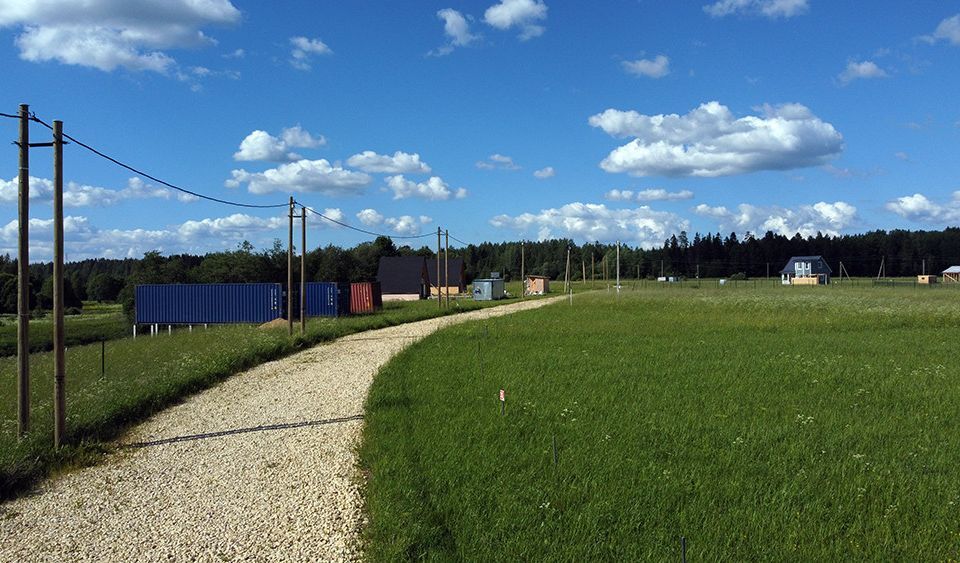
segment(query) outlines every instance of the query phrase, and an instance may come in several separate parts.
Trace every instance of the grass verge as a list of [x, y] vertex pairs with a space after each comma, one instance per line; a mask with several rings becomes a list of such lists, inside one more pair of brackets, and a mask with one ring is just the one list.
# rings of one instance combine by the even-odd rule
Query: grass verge
[[0, 358], [0, 396], [5, 398], [0, 407], [0, 499], [10, 498], [25, 491], [39, 479], [58, 470], [96, 462], [109, 447], [107, 443], [132, 424], [229, 376], [266, 361], [276, 359], [308, 346], [358, 332], [502, 304], [504, 301], [480, 303], [465, 299], [451, 304], [450, 308], [440, 310], [436, 301], [388, 302], [381, 313], [333, 319], [321, 318], [309, 319], [306, 336], [288, 336], [285, 328], [265, 329], [249, 326], [212, 326], [207, 330], [195, 327], [191, 333], [183, 329], [155, 337], [126, 338], [105, 343], [103, 359], [100, 344], [68, 347], [66, 354], [67, 374], [67, 444], [58, 451], [52, 448], [52, 413], [53, 357], [51, 353], [32, 354], [30, 358], [31, 431], [25, 439], [17, 440], [16, 385], [16, 357]]
[[[679, 560], [681, 536], [686, 537], [691, 560], [947, 560], [959, 558], [960, 423], [955, 415], [960, 396], [954, 369], [960, 358], [953, 334], [960, 328], [960, 315], [954, 293], [875, 288], [783, 288], [733, 291], [714, 288], [588, 294], [538, 310], [447, 328], [402, 352], [377, 375], [368, 399], [360, 463], [370, 477], [367, 487], [367, 557], [374, 561], [405, 559], [542, 560]], [[501, 417], [497, 393], [506, 389], [506, 415]]]
[[[112, 340], [125, 337], [131, 333], [131, 325], [123, 314], [119, 305], [106, 305], [87, 301], [82, 315], [70, 315], [65, 317], [65, 326], [66, 346], [73, 346], [106, 340]], [[29, 343], [31, 353], [51, 350], [53, 346], [52, 339], [53, 324], [50, 314], [43, 319], [31, 320], [29, 324]], [[6, 315], [0, 325], [0, 356], [11, 356], [17, 354], [17, 332], [16, 315]]]

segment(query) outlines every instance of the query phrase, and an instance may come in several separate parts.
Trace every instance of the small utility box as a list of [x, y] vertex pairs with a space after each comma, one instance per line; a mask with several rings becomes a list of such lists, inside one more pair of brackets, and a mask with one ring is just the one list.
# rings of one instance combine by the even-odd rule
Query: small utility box
[[934, 284], [938, 283], [938, 277], [935, 275], [917, 275], [917, 284], [927, 285]]
[[475, 301], [482, 301], [499, 300], [504, 298], [504, 279], [475, 279], [473, 282], [473, 296]]

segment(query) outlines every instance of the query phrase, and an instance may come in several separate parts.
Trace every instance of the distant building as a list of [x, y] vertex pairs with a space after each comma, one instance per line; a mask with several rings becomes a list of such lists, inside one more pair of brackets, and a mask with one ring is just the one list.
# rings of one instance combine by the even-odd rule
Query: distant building
[[526, 295], [540, 295], [549, 293], [549, 284], [550, 278], [546, 276], [531, 275], [527, 275], [524, 282], [524, 290]]
[[[464, 262], [462, 258], [449, 258], [446, 265], [441, 255], [440, 264], [440, 271], [438, 275], [437, 270], [437, 263], [436, 258], [426, 259], [428, 277], [431, 281], [430, 290], [430, 295], [436, 295], [438, 288], [437, 280], [439, 280], [439, 290], [442, 295], [446, 295], [448, 287], [450, 295], [465, 293], [467, 288]], [[446, 274], [449, 268], [450, 279], [447, 283]]]
[[795, 256], [790, 259], [786, 265], [780, 272], [781, 276], [781, 280], [784, 285], [811, 285], [826, 284], [830, 283], [830, 278], [832, 274], [832, 270], [822, 256]]
[[943, 280], [944, 283], [960, 283], [960, 266], [951, 266], [942, 272]]
[[380, 283], [383, 301], [398, 300], [413, 300], [424, 299], [429, 295], [430, 279], [428, 273], [426, 258], [419, 256], [409, 256], [405, 257], [381, 257], [378, 267], [377, 279]]

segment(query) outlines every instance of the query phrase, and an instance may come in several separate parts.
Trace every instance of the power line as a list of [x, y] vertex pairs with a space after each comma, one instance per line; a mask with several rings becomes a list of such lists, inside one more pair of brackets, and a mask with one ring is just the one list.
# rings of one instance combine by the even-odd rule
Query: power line
[[463, 241], [457, 238], [452, 235], [449, 235], [449, 238], [465, 246], [470, 246], [470, 244]]
[[338, 220], [334, 219], [323, 214], [299, 202], [295, 202], [296, 204], [310, 212], [326, 220], [349, 229], [373, 236], [400, 239], [416, 239], [431, 236], [435, 233], [429, 233], [418, 235], [392, 235], [370, 231], [353, 226]]
[[[201, 199], [239, 207], [264, 209], [273, 208], [279, 208], [288, 207], [287, 203], [269, 205], [261, 204], [253, 204], [243, 203], [212, 197], [183, 188], [165, 181], [147, 173], [137, 169], [101, 152], [65, 133], [64, 132], [63, 137], [82, 147], [107, 160], [138, 175], [180, 192], [188, 194]], [[30, 119], [52, 130], [51, 126], [39, 118], [35, 114], [31, 114]], [[1, 114], [7, 117], [8, 114]]]
[[0, 117], [13, 118], [18, 119], [21, 117], [17, 115], [8, 114], [0, 112]]

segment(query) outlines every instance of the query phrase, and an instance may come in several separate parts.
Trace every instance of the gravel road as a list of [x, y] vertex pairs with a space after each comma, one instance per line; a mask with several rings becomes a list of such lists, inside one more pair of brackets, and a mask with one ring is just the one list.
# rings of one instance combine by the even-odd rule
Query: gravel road
[[356, 334], [249, 370], [156, 415], [130, 430], [120, 442], [124, 447], [100, 464], [45, 481], [34, 494], [0, 505], [0, 561], [208, 561], [241, 560], [302, 561], [360, 559], [359, 536], [363, 526], [361, 479], [354, 461], [361, 430], [363, 404], [374, 375], [393, 356], [409, 344], [445, 326], [541, 306], [556, 299], [529, 301]]

